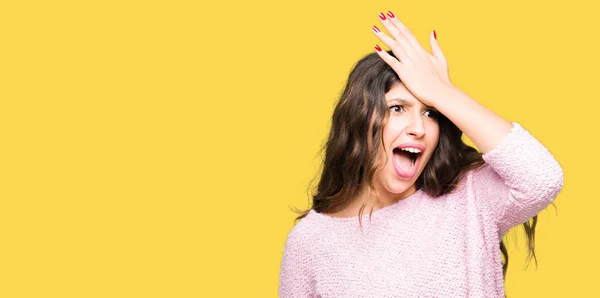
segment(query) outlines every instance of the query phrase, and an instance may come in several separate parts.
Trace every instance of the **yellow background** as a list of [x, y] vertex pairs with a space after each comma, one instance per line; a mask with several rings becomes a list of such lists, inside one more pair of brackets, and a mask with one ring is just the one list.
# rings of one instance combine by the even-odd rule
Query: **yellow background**
[[599, 58], [597, 8], [589, 1], [313, 1], [15, 1], [1, 0], [0, 13], [0, 297], [276, 297], [282, 248], [295, 216], [288, 207], [308, 208], [307, 186], [319, 169], [318, 151], [326, 136], [332, 108], [352, 66], [378, 42], [369, 29], [378, 23], [377, 13], [390, 9], [409, 26], [427, 50], [429, 30], [435, 29], [450, 66], [451, 77], [455, 85], [510, 121], [518, 121], [551, 150], [565, 171], [565, 185], [556, 202], [557, 212], [551, 207], [541, 213], [537, 236], [538, 270], [533, 263], [524, 271], [526, 251], [521, 230], [515, 236], [520, 248], [510, 245], [511, 261], [506, 285], [508, 297], [597, 297], [599, 258], [597, 181], [598, 78]]

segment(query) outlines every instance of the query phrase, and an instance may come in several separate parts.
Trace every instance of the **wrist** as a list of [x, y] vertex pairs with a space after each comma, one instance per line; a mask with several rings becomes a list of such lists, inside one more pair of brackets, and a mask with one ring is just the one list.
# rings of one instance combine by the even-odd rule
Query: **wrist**
[[439, 110], [440, 106], [444, 103], [446, 103], [454, 97], [462, 95], [462, 91], [450, 83], [445, 83], [447, 84], [442, 84], [432, 89], [432, 93], [429, 97], [428, 102], [430, 102], [430, 105]]

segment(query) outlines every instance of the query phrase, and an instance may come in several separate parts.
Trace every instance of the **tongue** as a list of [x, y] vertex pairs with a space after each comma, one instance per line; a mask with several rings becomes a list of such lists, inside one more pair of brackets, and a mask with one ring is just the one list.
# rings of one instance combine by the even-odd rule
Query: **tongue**
[[399, 151], [401, 152], [394, 152], [394, 155], [395, 159], [401, 170], [407, 173], [411, 171], [413, 166], [412, 159], [408, 152], [403, 151]]

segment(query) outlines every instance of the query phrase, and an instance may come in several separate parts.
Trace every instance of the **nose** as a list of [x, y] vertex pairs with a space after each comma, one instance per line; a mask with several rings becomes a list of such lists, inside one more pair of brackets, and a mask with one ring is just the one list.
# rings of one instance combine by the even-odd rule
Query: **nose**
[[422, 138], [425, 134], [424, 120], [420, 117], [413, 117], [408, 125], [406, 129], [406, 134], [412, 136], [416, 138]]

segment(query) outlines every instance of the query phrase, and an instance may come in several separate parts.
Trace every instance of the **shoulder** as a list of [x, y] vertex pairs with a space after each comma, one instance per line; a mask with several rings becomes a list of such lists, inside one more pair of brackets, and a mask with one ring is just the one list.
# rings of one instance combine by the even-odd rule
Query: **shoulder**
[[479, 190], [492, 187], [493, 185], [498, 183], [501, 180], [499, 176], [492, 168], [488, 163], [484, 163], [476, 167], [468, 170], [463, 173], [459, 179], [456, 184], [456, 188], [452, 192], [452, 194], [458, 193], [464, 195], [466, 191]]
[[487, 162], [475, 168], [469, 170], [461, 180], [462, 180], [459, 184], [459, 189], [462, 189], [461, 194], [473, 199], [480, 204], [487, 205], [491, 204], [495, 206], [498, 200], [501, 200], [507, 196], [508, 188], [501, 177]]
[[467, 175], [471, 181], [472, 185], [475, 189], [483, 189], [493, 187], [499, 183], [502, 183], [503, 181], [501, 177], [498, 174], [488, 163], [485, 163], [480, 166], [476, 168], [469, 171]]
[[317, 224], [313, 218], [312, 214], [310, 213], [300, 220], [292, 227], [287, 236], [285, 247], [288, 249], [292, 248], [295, 249], [305, 249], [315, 238], [315, 234], [319, 230]]
[[494, 178], [495, 175], [497, 175], [491, 166], [486, 162], [487, 163], [484, 163], [480, 166], [474, 169], [470, 170], [471, 175], [474, 177], [481, 179], [486, 179]]

